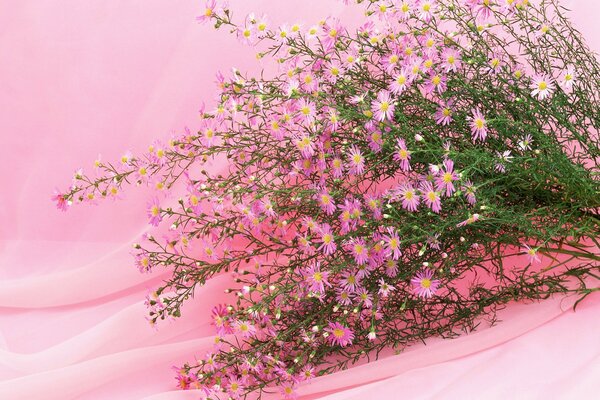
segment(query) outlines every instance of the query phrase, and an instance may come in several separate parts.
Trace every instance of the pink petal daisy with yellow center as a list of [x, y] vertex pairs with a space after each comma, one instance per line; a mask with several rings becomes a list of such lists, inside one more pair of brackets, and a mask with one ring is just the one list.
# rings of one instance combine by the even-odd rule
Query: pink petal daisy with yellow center
[[472, 115], [468, 118], [470, 122], [471, 132], [473, 141], [480, 140], [485, 141], [487, 134], [487, 121], [482, 113], [479, 108], [472, 109]]
[[436, 279], [432, 279], [433, 275], [433, 271], [429, 269], [425, 269], [417, 273], [411, 280], [413, 286], [417, 295], [423, 298], [429, 298], [433, 296], [437, 292], [440, 282], [440, 281]]
[[354, 338], [354, 334], [351, 329], [337, 322], [330, 322], [328, 326], [325, 331], [329, 333], [328, 339], [332, 345], [338, 345], [344, 347], [351, 345]]
[[546, 98], [551, 96], [555, 89], [554, 83], [552, 79], [546, 75], [537, 75], [533, 77], [530, 87], [532, 90], [531, 95], [538, 98], [538, 100], [542, 100]]

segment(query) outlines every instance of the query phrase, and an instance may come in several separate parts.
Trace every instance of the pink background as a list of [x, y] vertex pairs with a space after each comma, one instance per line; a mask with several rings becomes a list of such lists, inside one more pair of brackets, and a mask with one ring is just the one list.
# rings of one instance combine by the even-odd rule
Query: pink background
[[[239, 45], [234, 37], [194, 22], [202, 7], [198, 0], [0, 0], [0, 289], [0, 399], [195, 399], [194, 393], [176, 392], [171, 366], [202, 355], [211, 342], [212, 330], [207, 321], [208, 310], [220, 297], [228, 277], [220, 277], [204, 287], [179, 321], [163, 324], [157, 332], [145, 322], [144, 295], [161, 279], [161, 275], [139, 275], [129, 254], [130, 246], [146, 228], [144, 189], [131, 189], [125, 200], [94, 207], [74, 207], [66, 214], [57, 212], [49, 199], [54, 187], [66, 188], [76, 167], [89, 168], [100, 152], [105, 160], [117, 158], [127, 150], [142, 150], [155, 138], [165, 138], [187, 126], [194, 128], [200, 103], [212, 104], [214, 73], [235, 66], [243, 70], [258, 71], [252, 51]], [[595, 397], [600, 390], [600, 295], [589, 296], [574, 314], [569, 307], [573, 300], [559, 298], [534, 305], [512, 305], [501, 314], [502, 324], [450, 341], [431, 340], [427, 346], [418, 345], [399, 355], [317, 380], [301, 389], [302, 398], [351, 399], [365, 398], [442, 399], [568, 399], [580, 396]], [[267, 12], [275, 22], [302, 21], [311, 24], [324, 16], [348, 13], [339, 0], [272, 1], [238, 1], [230, 2], [239, 17], [250, 11]], [[573, 9], [571, 16], [594, 50], [600, 49], [599, 27], [600, 3], [595, 0], [575, 0], [562, 2]]]

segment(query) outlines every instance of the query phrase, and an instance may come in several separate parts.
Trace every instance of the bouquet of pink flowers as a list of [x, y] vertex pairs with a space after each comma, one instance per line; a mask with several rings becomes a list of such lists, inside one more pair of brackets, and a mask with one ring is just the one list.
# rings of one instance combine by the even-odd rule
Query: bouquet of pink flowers
[[[277, 389], [284, 398], [293, 398], [298, 384], [391, 349], [396, 351], [431, 336], [452, 337], [476, 328], [482, 321], [494, 324], [497, 310], [511, 300], [539, 300], [556, 293], [574, 293], [581, 299], [599, 289], [600, 161], [599, 63], [566, 18], [556, 0], [494, 0], [358, 0], [366, 13], [361, 25], [352, 29], [331, 17], [309, 27], [293, 25], [270, 26], [265, 16], [250, 15], [236, 22], [228, 6], [209, 0], [200, 19], [231, 30], [243, 42], [258, 48], [260, 58], [273, 57], [280, 69], [274, 76], [255, 78], [236, 70], [229, 76], [219, 75], [219, 103], [213, 111], [203, 113], [198, 131], [187, 131], [166, 143], [155, 142], [144, 155], [125, 155], [117, 164], [98, 162], [96, 177], [77, 171], [71, 188], [54, 196], [59, 208], [117, 196], [127, 183], [153, 185], [157, 193], [146, 208], [150, 225], [171, 227], [165, 238], [147, 234], [135, 248], [135, 263], [142, 272], [168, 268], [171, 277], [148, 300], [150, 322], [180, 316], [182, 304], [193, 295], [196, 288], [220, 273], [234, 274], [230, 304], [216, 304], [212, 312], [217, 338], [213, 349], [200, 360], [182, 366], [178, 376], [181, 388], [201, 388], [209, 399], [244, 398]], [[527, 258], [523, 267], [515, 267], [518, 258]]]

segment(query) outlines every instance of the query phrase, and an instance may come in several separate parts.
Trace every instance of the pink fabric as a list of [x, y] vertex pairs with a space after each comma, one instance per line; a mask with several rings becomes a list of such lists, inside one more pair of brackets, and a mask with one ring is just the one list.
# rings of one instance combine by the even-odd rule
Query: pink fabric
[[[175, 391], [172, 366], [201, 355], [210, 345], [213, 332], [206, 319], [211, 305], [221, 300], [229, 278], [222, 275], [201, 289], [180, 320], [163, 324], [157, 332], [144, 321], [144, 295], [161, 280], [160, 274], [140, 275], [132, 264], [129, 248], [146, 228], [144, 189], [131, 189], [123, 201], [91, 207], [75, 207], [66, 214], [58, 213], [48, 198], [56, 185], [64, 188], [76, 167], [89, 168], [99, 152], [106, 159], [115, 159], [124, 151], [144, 149], [155, 137], [167, 137], [187, 124], [193, 128], [201, 101], [212, 102], [214, 72], [235, 67], [257, 71], [252, 51], [239, 45], [233, 37], [197, 24], [194, 19], [201, 7], [198, 0], [173, 1], [155, 0], [0, 0], [0, 237], [0, 399], [194, 399], [196, 393]], [[514, 399], [595, 397], [600, 390], [600, 295], [589, 296], [574, 314], [569, 307], [573, 299], [555, 299], [532, 305], [512, 305], [502, 312], [500, 325], [453, 340], [432, 340], [398, 355], [319, 379], [300, 389], [303, 399], [403, 398], [408, 399], [457, 398]], [[315, 22], [328, 14], [349, 14], [336, 0], [273, 1], [238, 1], [229, 1], [239, 17], [249, 10], [268, 12], [276, 21]], [[600, 3], [594, 0], [567, 1], [577, 26], [596, 50], [600, 49], [599, 29], [594, 17], [600, 14]]]

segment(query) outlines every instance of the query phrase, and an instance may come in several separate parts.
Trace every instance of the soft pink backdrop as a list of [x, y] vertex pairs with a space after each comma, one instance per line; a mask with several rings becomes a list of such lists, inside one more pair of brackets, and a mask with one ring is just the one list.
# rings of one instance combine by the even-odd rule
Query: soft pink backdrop
[[[55, 187], [66, 187], [76, 167], [88, 168], [100, 152], [104, 159], [114, 159], [127, 150], [141, 150], [155, 138], [165, 138], [187, 126], [194, 127], [201, 102], [212, 103], [214, 73], [235, 66], [243, 70], [258, 71], [252, 51], [238, 44], [233, 37], [194, 22], [202, 4], [196, 0], [0, 0], [0, 265], [0, 399], [196, 399], [194, 393], [175, 392], [171, 366], [201, 355], [210, 342], [212, 331], [207, 322], [207, 311], [220, 297], [228, 277], [221, 277], [210, 282], [184, 311], [184, 317], [155, 331], [145, 323], [143, 302], [146, 292], [162, 278], [157, 275], [140, 275], [132, 264], [129, 247], [146, 228], [144, 189], [130, 190], [125, 200], [96, 207], [74, 207], [66, 214], [58, 213], [48, 198]], [[373, 398], [398, 399], [565, 399], [596, 396], [600, 389], [600, 295], [589, 296], [574, 314], [569, 307], [573, 300], [556, 299], [537, 304], [512, 306], [501, 314], [502, 324], [450, 341], [431, 340], [427, 346], [417, 345], [403, 354], [316, 380], [301, 389], [302, 398], [351, 399]], [[325, 16], [347, 13], [339, 0], [275, 1], [237, 1], [229, 2], [239, 16], [248, 11], [267, 11], [275, 21], [315, 22]], [[574, 0], [562, 2], [573, 9], [572, 18], [595, 50], [600, 49], [599, 3], [595, 0]]]

